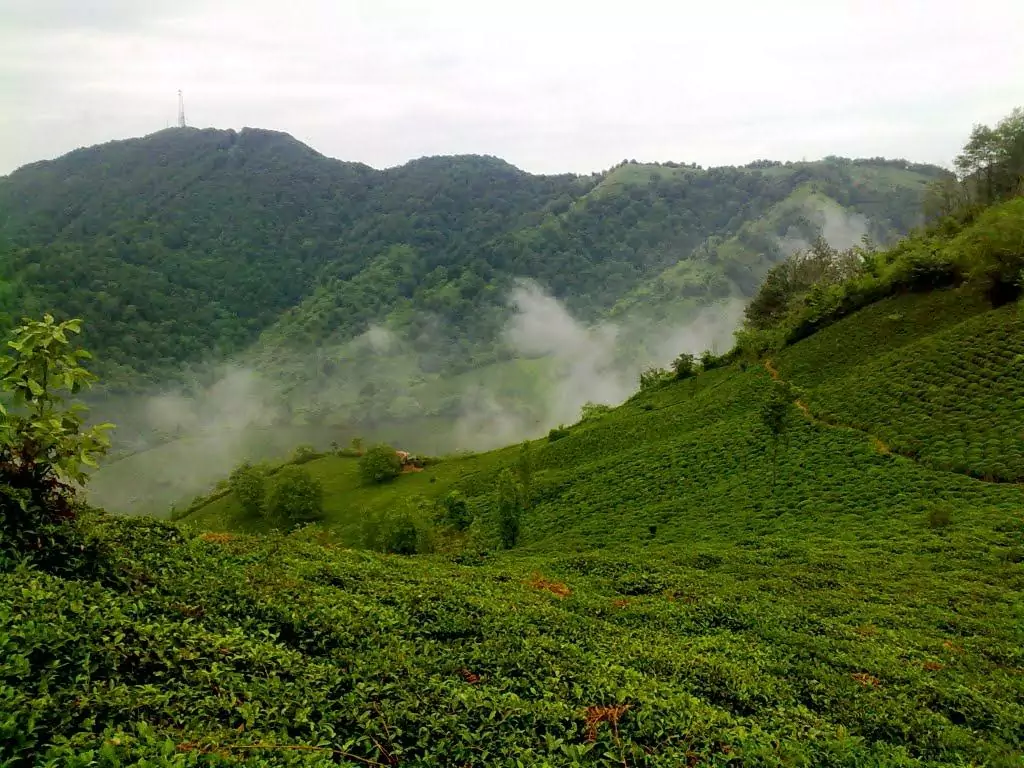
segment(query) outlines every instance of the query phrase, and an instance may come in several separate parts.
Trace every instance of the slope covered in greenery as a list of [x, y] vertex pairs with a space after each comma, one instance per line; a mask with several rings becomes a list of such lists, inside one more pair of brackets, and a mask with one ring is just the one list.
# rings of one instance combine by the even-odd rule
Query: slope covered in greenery
[[[775, 384], [765, 366], [736, 363], [641, 393], [621, 407], [571, 426], [563, 437], [533, 443], [531, 488], [521, 544], [507, 553], [496, 549], [494, 489], [499, 473], [521, 457], [521, 447], [445, 460], [377, 487], [357, 478], [357, 459], [328, 456], [302, 464], [322, 480], [327, 495], [324, 524], [283, 536], [241, 516], [229, 493], [175, 524], [107, 519], [87, 524], [94, 560], [74, 571], [21, 566], [3, 574], [0, 625], [6, 634], [6, 756], [26, 761], [251, 765], [401, 764], [422, 765], [1017, 765], [1024, 754], [1024, 622], [1024, 490], [930, 467], [883, 450], [865, 433], [808, 419], [792, 407], [775, 470], [761, 410]], [[467, 499], [475, 521], [464, 534], [434, 528], [433, 553], [409, 558], [362, 551], [365, 521], [394, 514], [428, 525], [435, 503], [455, 488]], [[938, 317], [936, 302], [954, 304], [948, 292], [905, 297], [898, 306], [870, 307], [845, 319], [847, 337], [876, 334], [898, 307], [907, 318]], [[996, 313], [976, 304], [961, 318], [914, 325], [904, 350]], [[783, 370], [797, 378], [802, 358], [824, 354], [813, 335], [787, 349]], [[861, 366], [892, 354], [860, 346]], [[829, 380], [803, 392], [812, 403]]]
[[[336, 448], [330, 456], [303, 449], [281, 467], [240, 465], [220, 489], [169, 522], [113, 518], [74, 503], [82, 465], [102, 452], [102, 429], [88, 429], [54, 392], [90, 381], [68, 339], [78, 324], [31, 323], [19, 329], [0, 383], [15, 406], [0, 414], [0, 758], [4, 765], [741, 766], [1019, 766], [1024, 756], [1024, 487], [1019, 484], [1021, 395], [1024, 384], [1019, 316], [1024, 285], [1024, 208], [1005, 172], [980, 165], [963, 183], [968, 202], [892, 249], [838, 251], [821, 241], [772, 268], [749, 307], [735, 349], [725, 356], [678, 357], [671, 371], [645, 371], [639, 392], [618, 408], [588, 406], [578, 423], [552, 430], [546, 439], [481, 454], [404, 461], [388, 446]], [[637, 181], [629, 167], [590, 192], [596, 202]], [[789, 170], [766, 163], [758, 171], [777, 179]], [[693, 175], [678, 167], [657, 176], [675, 181]]]
[[[428, 321], [447, 342], [443, 358], [422, 365], [464, 368], [491, 361], [512, 278], [533, 278], [587, 319], [595, 318], [651, 275], [685, 258], [708, 237], [729, 238], [802, 185], [813, 184], [851, 210], [869, 213], [872, 231], [882, 240], [904, 233], [917, 221], [925, 183], [941, 175], [937, 168], [884, 161], [839, 161], [713, 169], [628, 163], [594, 176], [533, 176], [490, 157], [425, 158], [385, 172], [326, 158], [284, 134], [250, 129], [235, 131], [171, 129], [143, 138], [79, 150], [57, 160], [30, 165], [0, 180], [0, 232], [3, 311], [10, 319], [46, 310], [82, 318], [108, 387], [136, 386], [179, 369], [238, 353], [263, 334], [264, 362], [304, 347], [356, 337], [376, 322], [414, 331]], [[725, 259], [711, 269], [712, 277], [687, 289], [700, 300], [751, 291], [775, 252], [767, 239], [753, 262], [738, 266]]]

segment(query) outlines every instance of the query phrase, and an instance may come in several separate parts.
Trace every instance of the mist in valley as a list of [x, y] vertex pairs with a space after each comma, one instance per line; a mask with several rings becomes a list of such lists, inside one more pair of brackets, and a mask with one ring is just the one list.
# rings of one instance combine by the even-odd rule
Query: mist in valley
[[161, 514], [212, 488], [242, 461], [280, 460], [302, 443], [324, 450], [360, 437], [368, 443], [383, 441], [414, 452], [433, 455], [491, 449], [542, 435], [553, 426], [577, 422], [584, 403], [620, 404], [637, 390], [640, 370], [651, 365], [666, 366], [678, 353], [726, 349], [742, 316], [743, 302], [737, 300], [709, 306], [682, 323], [636, 320], [585, 324], [535, 282], [520, 280], [508, 295], [508, 319], [496, 343], [503, 348], [502, 361], [447, 378], [424, 369], [424, 361], [451, 357], [430, 317], [416, 323], [414, 332], [403, 334], [376, 324], [358, 338], [308, 352], [284, 374], [270, 366], [239, 363], [219, 366], [203, 378], [104, 409], [119, 426], [115, 441], [120, 449], [93, 478], [90, 494], [96, 503], [119, 512]]

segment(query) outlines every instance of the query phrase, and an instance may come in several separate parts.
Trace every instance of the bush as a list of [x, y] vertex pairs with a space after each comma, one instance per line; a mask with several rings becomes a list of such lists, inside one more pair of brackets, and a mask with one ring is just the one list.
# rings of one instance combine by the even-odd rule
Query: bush
[[47, 569], [71, 570], [87, 547], [74, 520], [81, 508], [74, 490], [88, 481], [85, 466], [95, 467], [109, 446], [106, 424], [85, 429], [81, 406], [65, 404], [61, 388], [73, 395], [92, 383], [95, 377], [79, 364], [89, 354], [71, 347], [68, 336], [81, 332], [78, 319], [58, 323], [49, 314], [41, 321], [29, 321], [15, 330], [8, 346], [15, 353], [13, 357], [0, 357], [2, 404], [0, 408], [0, 564], [6, 559], [4, 549], [15, 559], [25, 554]]
[[998, 306], [1017, 299], [1024, 289], [1024, 197], [983, 211], [975, 223], [952, 242], [949, 250], [965, 259], [972, 278], [984, 284], [988, 290], [993, 305]]
[[229, 487], [238, 500], [245, 516], [252, 518], [262, 516], [266, 497], [266, 482], [268, 471], [265, 465], [254, 465], [246, 461], [231, 472], [229, 479]]
[[325, 454], [317, 451], [312, 445], [300, 445], [293, 450], [289, 463], [297, 465], [302, 464], [320, 458]]
[[608, 414], [613, 410], [611, 406], [604, 404], [590, 402], [586, 402], [581, 409], [581, 421], [586, 421], [600, 418]]
[[421, 515], [408, 508], [398, 510], [387, 510], [369, 514], [362, 520], [362, 544], [368, 549], [389, 554], [407, 555], [426, 554], [433, 551], [433, 533], [429, 525]]
[[640, 386], [640, 391], [645, 391], [659, 388], [671, 382], [674, 378], [674, 374], [662, 368], [652, 367], [641, 372], [639, 380]]
[[702, 370], [707, 371], [721, 367], [726, 364], [726, 360], [725, 356], [719, 356], [715, 354], [710, 350], [705, 350], [702, 354], [700, 360]]
[[402, 465], [401, 460], [393, 447], [383, 444], [372, 447], [359, 460], [359, 468], [363, 481], [367, 483], [382, 483], [397, 477], [402, 471]]
[[462, 531], [469, 527], [472, 521], [472, 517], [465, 499], [462, 494], [457, 491], [452, 491], [441, 501], [442, 518], [445, 523], [457, 530]]
[[282, 528], [288, 528], [295, 525], [320, 519], [323, 515], [323, 490], [320, 481], [313, 477], [306, 468], [293, 465], [286, 465], [276, 474], [264, 508], [264, 516], [275, 525]]
[[504, 548], [509, 549], [513, 548], [519, 541], [521, 529], [522, 503], [521, 492], [511, 472], [506, 469], [499, 474], [496, 489], [496, 500], [499, 538]]
[[929, 527], [935, 529], [948, 527], [952, 522], [952, 511], [950, 506], [946, 505], [938, 505], [930, 509], [928, 513], [928, 523]]
[[570, 432], [564, 425], [550, 430], [547, 438], [549, 442], [555, 442], [569, 436]]
[[675, 360], [672, 367], [676, 379], [681, 380], [691, 377], [697, 373], [694, 355], [686, 353], [681, 353]]

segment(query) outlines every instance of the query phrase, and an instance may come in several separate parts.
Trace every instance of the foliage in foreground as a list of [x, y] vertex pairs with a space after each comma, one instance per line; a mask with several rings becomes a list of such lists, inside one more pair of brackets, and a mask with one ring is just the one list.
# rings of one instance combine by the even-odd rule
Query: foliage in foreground
[[80, 333], [80, 322], [72, 319], [59, 324], [48, 314], [40, 321], [27, 320], [14, 332], [8, 344], [14, 355], [0, 358], [0, 396], [8, 403], [0, 406], [0, 561], [21, 556], [57, 563], [85, 545], [76, 540], [74, 520], [77, 512], [75, 486], [86, 482], [85, 468], [94, 466], [110, 444], [106, 435], [111, 425], [84, 426], [83, 407], [65, 402], [64, 392], [73, 396], [95, 379], [81, 364], [89, 355], [83, 350], [71, 348], [70, 335]]
[[[4, 563], [0, 573], [0, 761], [13, 765], [158, 765], [681, 766], [1017, 766], [1024, 754], [1024, 624], [1024, 542], [1020, 489], [935, 470], [879, 450], [864, 432], [810, 420], [788, 405], [773, 494], [764, 405], [781, 386], [761, 367], [724, 366], [642, 393], [623, 407], [573, 426], [558, 440], [442, 462], [384, 484], [363, 484], [356, 459], [330, 455], [299, 466], [330, 488], [328, 527], [253, 537], [142, 520], [88, 520], [89, 560], [59, 574], [33, 564]], [[403, 554], [431, 549], [421, 510], [446, 497], [463, 500], [476, 528], [495, 530], [493, 546], [404, 558], [350, 550], [345, 520], [384, 521], [374, 548]], [[849, 341], [876, 337], [891, 308], [858, 318], [839, 337], [852, 352], [884, 357], [887, 352]], [[809, 339], [791, 348], [779, 371], [804, 386], [798, 354], [824, 355]], [[504, 509], [519, 526], [513, 551], [498, 551]], [[931, 335], [915, 327], [889, 335], [905, 344]], [[519, 488], [528, 474], [532, 501], [524, 510]], [[943, 317], [905, 304], [902, 314]], [[805, 386], [813, 406], [821, 381]], [[230, 493], [210, 506], [239, 503]]]

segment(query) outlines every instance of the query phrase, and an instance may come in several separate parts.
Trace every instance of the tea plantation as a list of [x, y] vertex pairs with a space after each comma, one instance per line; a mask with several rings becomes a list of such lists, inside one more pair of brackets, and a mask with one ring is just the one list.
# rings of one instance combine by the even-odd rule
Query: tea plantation
[[[1020, 309], [1014, 304], [995, 310], [966, 288], [886, 298], [783, 350], [769, 366], [795, 386], [810, 415], [790, 406], [776, 450], [762, 415], [774, 383], [765, 364], [735, 363], [641, 393], [622, 406], [529, 446], [532, 471], [518, 546], [498, 547], [493, 496], [499, 473], [520, 461], [522, 447], [442, 460], [378, 486], [361, 481], [357, 459], [331, 455], [303, 464], [325, 488], [324, 521], [285, 535], [244, 516], [232, 493], [220, 494], [177, 523], [89, 514], [79, 520], [81, 543], [64, 558], [5, 560], [0, 579], [0, 766], [354, 765], [358, 766], [1020, 766], [1024, 757], [1024, 489], [1006, 481], [1021, 479], [1024, 373]], [[366, 550], [368, 523], [400, 512], [430, 533], [420, 556], [387, 555]], [[433, 520], [437, 504], [457, 489], [474, 519], [466, 532], [446, 531]]]

